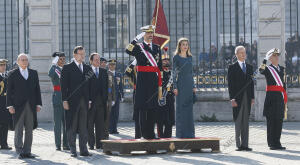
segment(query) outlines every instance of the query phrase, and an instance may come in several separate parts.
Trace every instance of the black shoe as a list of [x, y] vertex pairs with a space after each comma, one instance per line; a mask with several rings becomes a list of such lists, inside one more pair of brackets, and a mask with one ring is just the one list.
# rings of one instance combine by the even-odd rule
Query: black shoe
[[278, 150], [278, 147], [270, 147], [270, 150]]
[[30, 153], [29, 154], [25, 154], [26, 158], [34, 159], [36, 157], [34, 156]]
[[83, 152], [85, 153], [80, 153], [80, 156], [91, 156], [93, 155], [88, 152]]
[[246, 147], [241, 148], [245, 151], [252, 151], [252, 148]]
[[63, 147], [63, 150], [70, 150], [70, 148], [68, 147]]
[[286, 147], [283, 147], [281, 146], [276, 148], [280, 149], [278, 150], [286, 150]]
[[96, 146], [96, 149], [102, 149], [102, 145], [98, 145], [100, 146]]
[[8, 146], [3, 146], [2, 145], [1, 150], [11, 150], [12, 148]]
[[239, 147], [235, 150], [238, 151], [243, 151], [243, 148], [241, 147]]
[[18, 157], [18, 159], [25, 159], [26, 158], [26, 154], [20, 153]]
[[109, 132], [109, 134], [119, 134], [119, 132], [117, 131], [111, 131], [113, 132]]
[[57, 147], [56, 150], [57, 151], [61, 151], [61, 147]]
[[72, 152], [71, 157], [77, 157], [77, 153], [73, 153]]

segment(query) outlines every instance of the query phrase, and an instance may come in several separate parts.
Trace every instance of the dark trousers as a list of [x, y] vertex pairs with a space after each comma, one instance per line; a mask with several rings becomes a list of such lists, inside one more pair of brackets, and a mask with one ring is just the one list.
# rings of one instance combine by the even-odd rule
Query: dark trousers
[[249, 137], [249, 112], [248, 101], [247, 94], [248, 93], [244, 92], [243, 100], [242, 101], [240, 110], [239, 108], [239, 113], [237, 119], [235, 120], [235, 124], [236, 146], [237, 148], [242, 147], [248, 147]]
[[140, 119], [139, 112], [138, 111], [136, 112], [137, 114], [134, 120], [135, 122], [135, 139], [140, 139], [141, 138], [141, 134]]
[[1, 123], [0, 126], [0, 143], [1, 147], [5, 147], [9, 145], [7, 143], [8, 129], [8, 124], [4, 123]]
[[280, 139], [282, 130], [283, 119], [271, 117], [266, 117], [267, 121], [267, 138], [268, 146], [271, 147], [281, 147]]
[[155, 134], [154, 130], [155, 126], [155, 114], [156, 114], [154, 109], [150, 109], [152, 110], [144, 110], [140, 111], [140, 125], [141, 129], [142, 137], [146, 139], [153, 139], [155, 138]]
[[112, 106], [110, 114], [110, 120], [109, 129], [109, 133], [116, 133], [117, 131], [117, 125], [119, 117], [119, 109], [120, 101], [121, 100], [117, 99], [114, 105], [115, 106]]
[[55, 144], [57, 148], [60, 148], [61, 146], [61, 136], [63, 133], [63, 147], [68, 147], [67, 138], [67, 136], [65, 124], [64, 110], [61, 102], [57, 104], [56, 105], [53, 101], [54, 115], [54, 126]]
[[[27, 154], [31, 153], [31, 149], [32, 145], [33, 135], [34, 119], [32, 110], [28, 101], [25, 105], [24, 109], [17, 122], [15, 126], [15, 132], [14, 141], [16, 152], [19, 153]], [[23, 141], [23, 136], [24, 126], [25, 128], [25, 133], [24, 144]]]
[[[105, 120], [105, 116], [106, 105], [104, 105], [99, 101], [96, 102], [92, 104], [94, 104], [91, 110], [89, 110], [88, 117], [88, 145], [93, 148], [96, 142], [96, 148], [100, 148], [102, 147], [101, 140], [103, 140], [105, 138], [104, 134]], [[97, 100], [99, 100], [98, 98]], [[96, 133], [96, 137], [95, 135]]]
[[157, 123], [158, 134], [159, 138], [171, 138], [172, 136], [172, 125], [168, 123], [159, 123], [158, 125]]
[[72, 127], [67, 130], [68, 141], [71, 152], [72, 153], [76, 153], [76, 139], [77, 131], [79, 134], [79, 141], [80, 153], [83, 153], [88, 152], [87, 147], [88, 136], [87, 125], [87, 116], [88, 106], [84, 99], [85, 98], [81, 98], [78, 106], [73, 115]]

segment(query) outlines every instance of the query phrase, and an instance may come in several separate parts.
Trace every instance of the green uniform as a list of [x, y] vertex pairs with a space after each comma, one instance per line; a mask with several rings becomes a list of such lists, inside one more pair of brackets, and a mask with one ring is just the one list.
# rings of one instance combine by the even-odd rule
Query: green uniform
[[113, 100], [114, 102], [116, 101], [115, 94], [114, 76], [112, 72], [108, 71], [107, 70], [108, 74], [108, 92], [107, 109], [105, 125], [105, 139], [108, 139], [109, 135], [109, 131], [108, 131], [110, 120], [109, 122], [111, 109], [112, 108], [112, 104]]
[[54, 127], [55, 143], [57, 148], [60, 148], [61, 146], [61, 127], [63, 127], [63, 147], [66, 148], [64, 147], [68, 148], [67, 138], [65, 125], [64, 112], [62, 100], [62, 95], [60, 89], [60, 76], [62, 69], [58, 66], [53, 64], [48, 73], [48, 75], [51, 79], [53, 86], [54, 90], [52, 98], [53, 107], [54, 117]]

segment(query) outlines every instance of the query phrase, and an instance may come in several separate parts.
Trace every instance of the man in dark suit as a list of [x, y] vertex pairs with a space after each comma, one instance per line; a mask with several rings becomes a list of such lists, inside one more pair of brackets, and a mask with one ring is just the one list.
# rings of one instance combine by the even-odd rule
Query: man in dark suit
[[[8, 77], [7, 96], [7, 107], [12, 115], [13, 113], [13, 120], [15, 128], [15, 135], [14, 139], [16, 151], [19, 155], [19, 159], [28, 158], [35, 158], [31, 153], [32, 139], [33, 133], [33, 129], [37, 128], [37, 114], [41, 109], [42, 104], [40, 88], [38, 75], [37, 71], [28, 68], [28, 56], [25, 54], [20, 54], [17, 59], [17, 63], [19, 67], [15, 69], [10, 72]], [[23, 145], [23, 129], [25, 126], [25, 139]]]
[[[95, 144], [96, 142], [96, 148], [98, 149], [102, 148], [102, 145], [100, 141], [101, 140], [105, 139], [104, 132], [106, 116], [107, 111], [108, 85], [108, 77], [107, 70], [100, 67], [100, 57], [98, 53], [92, 53], [90, 56], [90, 61], [94, 74], [90, 80], [90, 97], [92, 102], [91, 109], [88, 114], [88, 130], [89, 138], [88, 142], [90, 149], [94, 149]], [[96, 133], [96, 138], [95, 136]]]
[[[126, 48], [126, 53], [130, 55], [135, 57], [137, 61], [137, 66], [136, 66], [138, 74], [137, 75], [136, 93], [135, 96], [134, 108], [137, 108], [140, 112], [140, 119], [142, 136], [146, 139], [154, 139], [156, 138], [154, 130], [156, 116], [155, 115], [158, 108], [158, 99], [160, 99], [162, 90], [161, 72], [162, 68], [161, 55], [161, 51], [160, 46], [152, 43], [153, 35], [155, 26], [151, 25], [148, 25], [141, 28], [143, 32], [136, 37]], [[145, 40], [141, 43], [136, 42], [143, 37]]]
[[[264, 104], [264, 109], [263, 114], [267, 120], [267, 139], [268, 145], [271, 150], [285, 150], [286, 148], [282, 146], [280, 140], [282, 129], [283, 120], [286, 108], [285, 106], [287, 102], [286, 88], [285, 75], [285, 68], [279, 65], [279, 57], [280, 53], [278, 48], [274, 48], [267, 52], [266, 57], [263, 62], [259, 69], [260, 73], [264, 75], [267, 83], [266, 96]], [[271, 60], [271, 65], [267, 66], [267, 60]]]
[[7, 138], [9, 125], [11, 121], [11, 116], [7, 108], [6, 107], [6, 98], [7, 80], [6, 69], [6, 65], [8, 61], [5, 59], [0, 59], [0, 145], [2, 150], [11, 150], [12, 148], [8, 146], [7, 142]]
[[77, 157], [76, 148], [76, 134], [79, 133], [79, 138], [80, 156], [91, 156], [87, 149], [88, 134], [87, 127], [87, 117], [88, 111], [91, 105], [90, 97], [89, 92], [89, 80], [94, 74], [89, 66], [83, 63], [85, 58], [85, 49], [81, 46], [76, 46], [73, 51], [74, 61], [69, 64], [65, 65], [62, 70], [61, 77], [61, 86], [63, 106], [65, 110], [66, 125], [68, 141], [71, 152], [71, 157]]
[[109, 68], [108, 72], [111, 72], [113, 76], [114, 80], [115, 88], [115, 104], [112, 106], [110, 114], [110, 118], [109, 133], [112, 134], [119, 134], [119, 132], [117, 130], [117, 125], [119, 117], [119, 109], [120, 101], [123, 101], [124, 92], [123, 91], [123, 79], [121, 73], [120, 73], [115, 70], [116, 68], [116, 60], [112, 59], [110, 61], [109, 59], [109, 64], [108, 66]]
[[229, 66], [228, 73], [228, 87], [230, 99], [233, 109], [233, 118], [235, 122], [235, 129], [236, 143], [237, 151], [252, 151], [252, 149], [248, 147], [249, 131], [249, 118], [251, 107], [254, 103], [254, 83], [252, 79], [253, 73], [253, 67], [245, 62], [247, 56], [245, 48], [242, 46], [236, 46], [235, 53], [238, 61], [235, 63]]

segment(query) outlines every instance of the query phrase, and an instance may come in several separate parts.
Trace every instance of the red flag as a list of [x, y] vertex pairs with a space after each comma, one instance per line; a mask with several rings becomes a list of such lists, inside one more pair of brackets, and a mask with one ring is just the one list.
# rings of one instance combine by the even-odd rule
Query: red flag
[[155, 26], [155, 30], [154, 34], [153, 43], [160, 45], [162, 49], [169, 41], [170, 39], [170, 37], [169, 33], [166, 19], [164, 11], [161, 4], [160, 0], [156, 0], [156, 2], [153, 15], [152, 24], [153, 25]]

